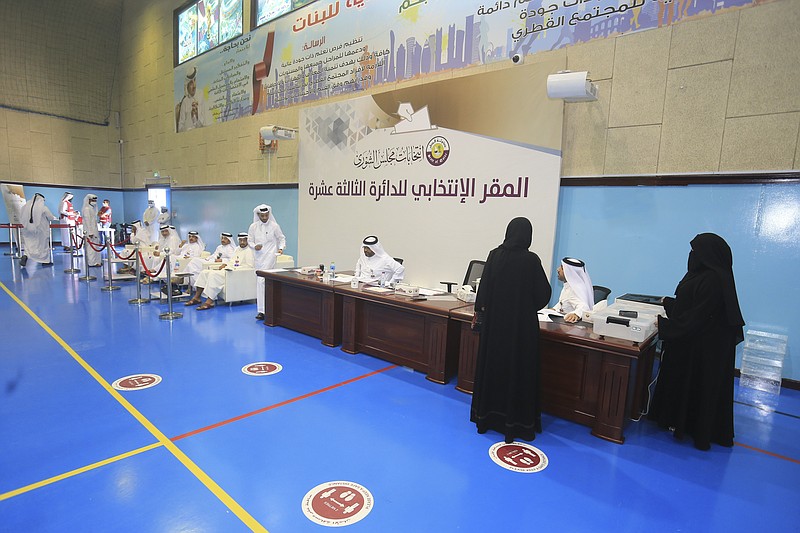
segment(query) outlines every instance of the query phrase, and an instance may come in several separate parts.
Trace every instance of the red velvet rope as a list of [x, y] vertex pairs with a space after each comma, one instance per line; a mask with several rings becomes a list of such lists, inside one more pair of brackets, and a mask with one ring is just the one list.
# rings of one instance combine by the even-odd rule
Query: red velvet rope
[[72, 232], [70, 232], [70, 239], [74, 248], [76, 251], [81, 249], [83, 245], [84, 239], [80, 236], [81, 242], [79, 245], [77, 242], [78, 237]]
[[148, 277], [153, 278], [157, 277], [163, 270], [166, 263], [166, 259], [163, 259], [159, 268], [156, 273], [152, 273], [147, 267], [144, 261], [143, 255], [139, 251], [139, 259], [142, 266], [143, 271]]
[[[108, 245], [109, 247], [117, 258], [123, 261], [126, 261], [131, 259], [135, 257], [136, 251], [134, 250], [132, 251], [130, 255], [126, 257], [122, 257], [115, 249], [113, 244], [109, 243]], [[119, 243], [117, 244], [121, 244], [123, 243]]]
[[93, 250], [97, 252], [101, 252], [105, 246], [101, 243], [93, 243], [88, 237], [84, 237], [84, 242], [88, 244]]

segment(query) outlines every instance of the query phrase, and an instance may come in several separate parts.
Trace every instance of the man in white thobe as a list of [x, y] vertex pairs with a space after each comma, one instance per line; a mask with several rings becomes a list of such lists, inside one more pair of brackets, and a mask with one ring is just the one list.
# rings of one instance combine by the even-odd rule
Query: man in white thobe
[[50, 243], [50, 221], [59, 220], [45, 204], [44, 196], [37, 192], [32, 199], [24, 204], [21, 210], [22, 217], [20, 221], [23, 225], [21, 232], [25, 246], [24, 253], [20, 261], [20, 266], [25, 267], [29, 259], [44, 265], [52, 265]]
[[[286, 244], [286, 239], [272, 212], [271, 207], [265, 204], [260, 204], [254, 208], [253, 222], [248, 229], [249, 244], [255, 252], [255, 270], [269, 270], [274, 268], [277, 260], [277, 256], [282, 254]], [[257, 307], [258, 313], [255, 318], [262, 321], [265, 317], [265, 278], [257, 276]]]
[[142, 225], [149, 235], [150, 241], [154, 242], [157, 240], [158, 226], [157, 218], [158, 220], [159, 211], [155, 206], [154, 200], [148, 200], [148, 206], [141, 217]]
[[562, 261], [557, 271], [558, 279], [564, 283], [558, 302], [555, 307], [556, 311], [564, 314], [564, 320], [571, 323], [581, 320], [584, 313], [593, 309], [594, 305], [594, 295], [593, 286], [583, 261], [575, 258], [565, 257]]
[[97, 197], [95, 194], [87, 194], [84, 199], [82, 208], [83, 224], [84, 245], [86, 264], [89, 267], [101, 267], [101, 252], [94, 249], [102, 247], [98, 225]]
[[184, 269], [182, 273], [188, 273], [189, 277], [188, 281], [190, 286], [194, 286], [196, 281], [197, 275], [205, 269], [212, 265], [226, 263], [232, 257], [236, 250], [232, 243], [232, 234], [227, 232], [220, 233], [220, 244], [208, 258], [193, 258]]
[[355, 274], [359, 281], [366, 283], [380, 283], [381, 281], [385, 284], [394, 285], [402, 281], [404, 277], [404, 266], [397, 261], [384, 250], [377, 237], [373, 235], [367, 237], [363, 240], [359, 258], [355, 268]]
[[218, 267], [204, 269], [198, 276], [195, 285], [195, 295], [185, 305], [193, 305], [199, 303], [202, 296], [207, 299], [196, 309], [203, 310], [213, 308], [215, 300], [225, 285], [226, 271], [249, 270], [254, 272], [255, 261], [254, 252], [248, 245], [248, 233], [240, 233], [238, 236], [239, 246], [229, 260]]
[[159, 226], [164, 225], [168, 225], [171, 219], [171, 215], [166, 206], [162, 206], [160, 209], [160, 212], [157, 218], [157, 222]]
[[197, 231], [189, 231], [187, 235], [187, 239], [180, 242], [180, 246], [174, 257], [189, 258], [195, 258], [200, 257], [205, 250], [205, 244], [201, 237]]

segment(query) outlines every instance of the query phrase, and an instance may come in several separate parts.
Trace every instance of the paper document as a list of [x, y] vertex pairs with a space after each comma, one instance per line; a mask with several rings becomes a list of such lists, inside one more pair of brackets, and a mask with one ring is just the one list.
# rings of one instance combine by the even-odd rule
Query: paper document
[[426, 296], [443, 295], [447, 295], [450, 293], [446, 293], [443, 291], [424, 288], [419, 288], [419, 294], [422, 295]]
[[365, 287], [364, 290], [383, 294], [388, 293], [393, 293], [394, 291], [393, 289], [378, 287]]

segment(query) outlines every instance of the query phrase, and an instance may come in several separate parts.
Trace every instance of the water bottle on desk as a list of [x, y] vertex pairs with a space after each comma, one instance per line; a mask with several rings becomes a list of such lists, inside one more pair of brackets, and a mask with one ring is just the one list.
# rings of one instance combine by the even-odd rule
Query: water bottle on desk
[[332, 261], [330, 264], [329, 272], [331, 281], [334, 281], [335, 277], [335, 263]]
[[361, 269], [360, 264], [358, 264], [356, 269], [355, 274], [352, 278], [350, 284], [351, 288], [358, 288], [359, 286], [359, 279], [361, 276]]

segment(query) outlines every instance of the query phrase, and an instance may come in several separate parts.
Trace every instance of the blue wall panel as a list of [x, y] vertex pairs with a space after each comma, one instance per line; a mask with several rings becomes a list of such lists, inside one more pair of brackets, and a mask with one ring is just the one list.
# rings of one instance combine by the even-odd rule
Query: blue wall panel
[[[686, 269], [690, 241], [697, 233], [714, 232], [725, 238], [733, 250], [734, 270], [741, 307], [748, 328], [789, 335], [789, 354], [784, 364], [783, 377], [800, 380], [800, 361], [796, 360], [800, 329], [800, 285], [796, 280], [800, 262], [800, 186], [790, 184], [701, 185], [682, 187], [562, 187], [561, 191], [555, 257], [574, 256], [584, 259], [593, 282], [613, 289], [610, 300], [626, 292], [671, 295]], [[555, 281], [553, 301], [557, 299], [561, 287]], [[550, 279], [557, 280], [554, 270]]]

